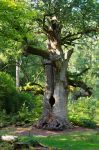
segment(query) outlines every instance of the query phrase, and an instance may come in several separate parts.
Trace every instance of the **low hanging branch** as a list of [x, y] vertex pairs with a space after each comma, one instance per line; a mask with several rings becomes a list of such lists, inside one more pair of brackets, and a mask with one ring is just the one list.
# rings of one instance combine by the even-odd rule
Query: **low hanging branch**
[[31, 82], [28, 83], [28, 84], [22, 87], [20, 87], [20, 91], [22, 91], [33, 92], [34, 95], [40, 95], [38, 94], [44, 95], [44, 87], [41, 85], [37, 83]]
[[27, 45], [24, 49], [23, 55], [24, 54], [26, 56], [30, 54], [37, 55], [37, 56], [41, 56], [41, 57], [49, 59], [49, 52], [46, 50], [44, 50], [30, 46]]
[[85, 91], [86, 92], [88, 93], [85, 95], [90, 96], [92, 95], [92, 88], [87, 86], [83, 81], [76, 80], [68, 79], [68, 84], [74, 87], [79, 87]]

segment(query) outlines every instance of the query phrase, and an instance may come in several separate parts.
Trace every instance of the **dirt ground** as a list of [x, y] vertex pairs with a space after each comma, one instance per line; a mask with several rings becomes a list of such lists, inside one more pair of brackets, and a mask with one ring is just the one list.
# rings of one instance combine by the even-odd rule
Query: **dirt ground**
[[7, 127], [0, 129], [0, 133], [4, 134], [5, 136], [5, 134], [16, 135], [20, 136], [25, 135], [29, 136], [32, 135], [44, 136], [53, 135], [64, 134], [75, 131], [94, 131], [92, 130], [96, 131], [95, 130], [99, 132], [99, 127], [98, 127], [95, 129], [91, 129], [82, 127], [78, 127], [76, 126], [72, 129], [66, 129], [62, 131], [52, 131], [40, 129], [38, 129], [32, 126], [26, 127], [20, 127], [10, 126], [8, 127]]
[[[32, 126], [24, 127], [15, 127], [14, 125], [12, 126], [11, 126], [0, 129], [0, 135], [9, 135], [24, 136], [22, 135], [26, 136], [30, 136], [34, 135], [39, 136], [47, 136], [52, 135], [65, 134], [70, 133], [76, 131], [82, 131], [80, 132], [87, 131], [95, 131], [99, 132], [99, 127], [98, 127], [95, 129], [91, 129], [82, 127], [78, 127], [76, 126], [72, 129], [66, 129], [63, 131], [52, 131], [40, 129], [36, 129], [38, 128]], [[56, 149], [49, 148], [42, 145], [37, 145], [39, 146], [34, 147], [36, 146], [32, 147], [36, 149], [34, 150], [54, 150]], [[16, 144], [13, 145], [16, 146]], [[16, 148], [14, 149], [16, 150]], [[18, 147], [17, 148], [18, 150]]]

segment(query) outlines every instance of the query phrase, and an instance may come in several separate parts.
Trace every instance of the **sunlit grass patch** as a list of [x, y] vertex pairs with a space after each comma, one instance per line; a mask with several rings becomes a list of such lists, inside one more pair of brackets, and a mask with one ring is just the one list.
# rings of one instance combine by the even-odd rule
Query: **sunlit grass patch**
[[92, 131], [90, 132], [75, 132], [67, 134], [61, 135], [59, 135], [49, 136], [45, 138], [46, 137], [36, 137], [37, 140], [41, 143], [48, 147], [57, 148], [59, 148], [63, 150], [99, 150], [99, 133]]

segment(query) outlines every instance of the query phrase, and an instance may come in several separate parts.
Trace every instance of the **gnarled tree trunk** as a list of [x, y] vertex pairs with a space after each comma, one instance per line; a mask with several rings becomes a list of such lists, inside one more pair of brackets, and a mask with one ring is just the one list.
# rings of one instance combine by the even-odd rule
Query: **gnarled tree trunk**
[[68, 120], [67, 109], [68, 96], [67, 83], [65, 75], [65, 68], [61, 67], [63, 68], [59, 71], [51, 68], [55, 68], [51, 65], [53, 64], [46, 64], [45, 68], [46, 74], [47, 81], [46, 79], [46, 81], [47, 83], [45, 91], [44, 100], [44, 111], [42, 117], [39, 122], [38, 127], [41, 128], [55, 130], [61, 130], [65, 128], [70, 128], [71, 126]]
[[[84, 94], [80, 92], [80, 94], [76, 93], [76, 99], [81, 96], [90, 96], [92, 93], [91, 88], [89, 87], [82, 81], [70, 79], [71, 78], [67, 77], [67, 73], [68, 63], [72, 53], [73, 53], [73, 49], [69, 50], [67, 50], [67, 56], [65, 59], [65, 53], [62, 48], [63, 48], [62, 45], [66, 46], [67, 45], [68, 47], [68, 43], [71, 47], [72, 42], [80, 37], [84, 34], [87, 34], [91, 32], [97, 30], [91, 29], [92, 30], [89, 29], [82, 32], [73, 33], [67, 31], [66, 36], [62, 37], [61, 30], [62, 26], [59, 24], [61, 24], [55, 16], [52, 16], [55, 14], [45, 14], [42, 22], [43, 24], [43, 29], [48, 38], [48, 51], [39, 49], [40, 48], [33, 47], [27, 43], [27, 45], [24, 49], [24, 53], [25, 55], [30, 54], [32, 54], [40, 56], [44, 58], [44, 62], [46, 78], [46, 85], [44, 97], [44, 110], [42, 116], [37, 125], [39, 128], [43, 128], [53, 130], [61, 130], [65, 128], [71, 128], [71, 125], [68, 120], [67, 108], [68, 96], [68, 84], [75, 87], [79, 87], [85, 91], [85, 94]], [[85, 69], [80, 73], [76, 74], [77, 77], [86, 71], [86, 69]]]
[[68, 63], [71, 53], [67, 55], [67, 59], [66, 60], [61, 47], [60, 34], [61, 30], [58, 24], [56, 18], [54, 21], [52, 18], [51, 23], [51, 28], [50, 26], [49, 30], [46, 30], [49, 42], [48, 43], [48, 48], [50, 56], [50, 58], [44, 60], [45, 69], [46, 79], [46, 86], [44, 98], [44, 109], [42, 117], [38, 123], [37, 127], [41, 128], [53, 130], [62, 130], [65, 128], [70, 128], [71, 126], [71, 125], [68, 120], [67, 109], [68, 94], [68, 90], [67, 86], [68, 86], [67, 82], [66, 75], [68, 64]]

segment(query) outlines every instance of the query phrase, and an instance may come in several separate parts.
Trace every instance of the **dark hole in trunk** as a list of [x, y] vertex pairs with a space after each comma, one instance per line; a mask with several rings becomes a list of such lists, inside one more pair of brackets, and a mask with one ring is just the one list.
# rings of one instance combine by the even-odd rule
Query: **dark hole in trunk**
[[60, 125], [59, 122], [56, 126], [57, 127], [61, 126]]
[[52, 95], [49, 100], [49, 102], [51, 106], [52, 108], [55, 103], [55, 99]]

